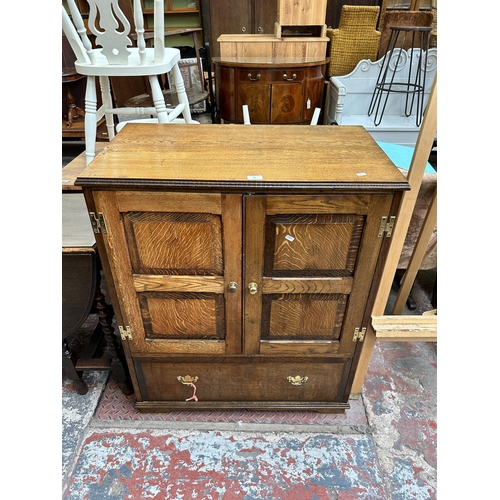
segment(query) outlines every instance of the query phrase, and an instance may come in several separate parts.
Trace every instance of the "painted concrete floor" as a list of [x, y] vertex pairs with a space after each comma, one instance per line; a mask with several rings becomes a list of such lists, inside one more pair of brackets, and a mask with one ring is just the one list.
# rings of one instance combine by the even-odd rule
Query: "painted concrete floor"
[[[89, 385], [89, 392], [83, 396], [77, 394], [63, 372], [62, 387], [62, 483], [64, 500], [139, 499], [241, 499], [352, 500], [356, 499], [433, 500], [437, 498], [437, 391], [436, 387], [437, 353], [436, 343], [376, 343], [361, 398], [350, 400], [351, 408], [343, 415], [318, 414], [313, 412], [253, 412], [244, 410], [233, 412], [176, 412], [157, 414], [141, 414], [133, 409], [134, 396], [125, 396], [108, 372], [85, 372], [84, 377]], [[431, 310], [428, 278], [415, 284], [419, 315], [422, 308]], [[83, 336], [92, 330], [96, 320], [91, 315], [79, 333]]]

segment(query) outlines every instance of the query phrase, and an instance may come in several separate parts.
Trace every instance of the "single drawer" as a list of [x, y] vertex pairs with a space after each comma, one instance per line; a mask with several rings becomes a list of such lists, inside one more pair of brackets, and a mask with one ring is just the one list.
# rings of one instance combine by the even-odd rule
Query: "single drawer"
[[294, 68], [288, 69], [273, 70], [256, 68], [247, 68], [238, 70], [237, 77], [239, 82], [275, 83], [292, 82], [301, 82], [304, 80], [305, 72], [304, 70], [298, 70]]
[[351, 360], [337, 357], [319, 357], [315, 358], [299, 357], [282, 358], [261, 356], [224, 356], [216, 357], [174, 357], [167, 360], [135, 358], [142, 399], [152, 401], [172, 401], [184, 402], [188, 400], [194, 405], [201, 405], [205, 402], [277, 402], [306, 402], [323, 401], [328, 402], [341, 401]]

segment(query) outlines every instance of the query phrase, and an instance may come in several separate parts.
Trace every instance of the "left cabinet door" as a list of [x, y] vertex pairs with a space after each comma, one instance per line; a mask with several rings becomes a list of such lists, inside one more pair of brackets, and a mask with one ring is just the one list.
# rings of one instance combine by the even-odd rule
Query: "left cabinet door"
[[241, 196], [235, 195], [133, 191], [93, 191], [96, 210], [104, 215], [107, 230], [103, 238], [125, 326], [130, 326], [131, 339], [127, 340], [132, 355], [147, 355], [193, 353], [208, 354], [236, 354], [241, 352], [241, 237], [242, 233]]

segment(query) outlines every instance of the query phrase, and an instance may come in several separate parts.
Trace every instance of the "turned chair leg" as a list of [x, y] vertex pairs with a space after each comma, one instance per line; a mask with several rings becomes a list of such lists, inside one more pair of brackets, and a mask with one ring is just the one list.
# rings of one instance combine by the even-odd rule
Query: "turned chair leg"
[[180, 70], [178, 65], [175, 65], [172, 69], [170, 73], [173, 78], [173, 84], [175, 88], [177, 95], [179, 103], [183, 103], [185, 105], [182, 114], [186, 123], [193, 124], [197, 124], [198, 122], [192, 119], [189, 102], [187, 95], [183, 78]]
[[95, 146], [97, 133], [96, 128], [97, 118], [96, 120], [97, 106], [96, 87], [95, 76], [87, 76], [87, 82], [85, 100], [85, 134], [86, 156], [86, 162], [87, 166], [95, 157]]
[[110, 85], [110, 79], [106, 76], [100, 76], [99, 79], [100, 83], [102, 100], [104, 109], [106, 125], [107, 129], [108, 137], [109, 142], [114, 138], [115, 134], [114, 114], [111, 112], [107, 112], [107, 110], [112, 110], [113, 106]]

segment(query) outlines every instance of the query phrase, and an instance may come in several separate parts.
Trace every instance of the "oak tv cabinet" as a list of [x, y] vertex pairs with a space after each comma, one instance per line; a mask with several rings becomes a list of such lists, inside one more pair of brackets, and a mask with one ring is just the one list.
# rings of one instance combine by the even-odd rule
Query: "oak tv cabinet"
[[232, 125], [128, 124], [82, 172], [74, 183], [83, 187], [117, 320], [140, 411], [158, 412], [182, 409], [306, 409], [325, 412], [341, 412], [349, 407], [349, 394], [384, 259], [389, 246], [392, 223], [403, 191], [410, 188], [404, 177], [362, 127], [291, 127], [284, 125]]

